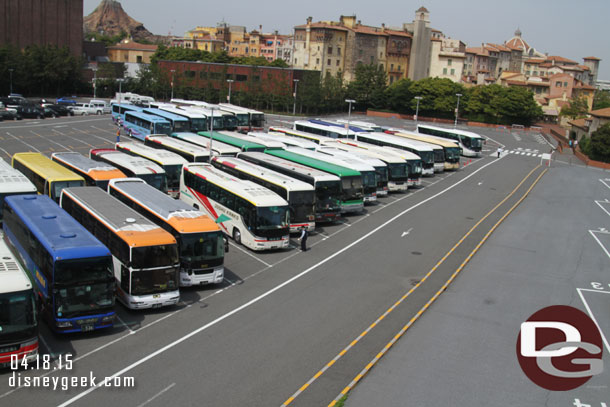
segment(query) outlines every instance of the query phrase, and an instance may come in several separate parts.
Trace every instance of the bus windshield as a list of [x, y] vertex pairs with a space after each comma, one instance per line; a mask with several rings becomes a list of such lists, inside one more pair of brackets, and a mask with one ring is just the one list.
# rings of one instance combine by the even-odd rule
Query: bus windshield
[[351, 176], [347, 177], [342, 177], [343, 196], [343, 200], [362, 199], [363, 189], [362, 176]]
[[75, 315], [99, 310], [105, 308], [111, 308], [114, 304], [114, 282], [102, 282], [102, 283], [79, 285], [56, 288], [55, 299], [55, 304], [57, 316], [61, 318], [68, 318]]
[[143, 295], [159, 293], [176, 290], [178, 289], [178, 269], [176, 268], [149, 270], [134, 270], [132, 273], [132, 286], [131, 295]]
[[418, 161], [408, 161], [407, 164], [409, 168], [409, 175], [421, 175], [422, 171], [422, 166], [420, 162]]
[[264, 127], [264, 114], [256, 113], [258, 114], [252, 114], [251, 117], [251, 126], [256, 127]]
[[222, 118], [224, 118], [223, 122], [225, 128], [233, 128], [237, 127], [238, 123], [237, 118], [233, 115], [226, 115]]
[[155, 126], [154, 134], [162, 134], [169, 135], [172, 133], [171, 129], [171, 125], [168, 123], [156, 123]]
[[178, 263], [178, 249], [176, 244], [170, 244], [168, 245], [162, 245], [138, 247], [133, 247], [131, 257], [131, 267], [135, 269], [141, 269], [150, 268], [171, 266]]
[[388, 170], [387, 166], [385, 167], [376, 167], [375, 169], [378, 177], [377, 180], [383, 182], [388, 181], [389, 177], [388, 176]]
[[190, 126], [188, 121], [184, 121], [178, 120], [173, 122], [173, 132], [190, 132]]
[[58, 201], [61, 194], [61, 192], [64, 188], [85, 186], [84, 185], [83, 181], [56, 181], [52, 183], [52, 191], [51, 196], [54, 200]]
[[214, 117], [213, 120], [213, 124], [215, 129], [222, 129], [223, 127], [223, 118], [221, 117]]
[[363, 181], [363, 185], [369, 187], [378, 185], [377, 184], [376, 177], [376, 173], [373, 171], [361, 171]]
[[432, 151], [422, 151], [417, 153], [420, 157], [423, 163], [428, 164], [433, 164], [434, 162], [434, 156]]
[[0, 337], [3, 341], [7, 335], [29, 329], [33, 329], [36, 324], [36, 309], [34, 297], [32, 289], [10, 293], [0, 294]]
[[440, 163], [441, 163], [445, 161], [445, 155], [443, 150], [441, 149], [437, 149], [439, 150], [434, 150], [434, 158], [435, 162]]
[[208, 131], [207, 123], [207, 119], [205, 118], [193, 118], [192, 120], [191, 118], [191, 123], [190, 127], [192, 132]]
[[247, 113], [242, 113], [244, 114], [237, 114], [236, 116], [237, 120], [237, 124], [240, 126], [248, 126], [249, 116]]
[[[205, 262], [222, 258], [224, 255], [224, 244], [222, 232], [184, 234], [180, 236], [180, 259], [182, 267], [187, 267], [186, 263], [196, 263]], [[200, 267], [195, 264], [190, 267], [196, 268]]]
[[478, 138], [471, 138], [463, 137], [462, 140], [466, 146], [470, 148], [475, 151], [479, 151], [482, 147], [482, 139]]
[[165, 169], [167, 178], [167, 184], [169, 188], [175, 189], [179, 189], [180, 177], [182, 169], [182, 164], [176, 164], [172, 165], [164, 165], [163, 168]]
[[63, 286], [99, 282], [106, 282], [113, 279], [113, 274], [112, 257], [104, 257], [85, 259], [60, 260], [55, 263], [54, 283], [58, 286]]
[[316, 182], [316, 190], [315, 188], [316, 195], [317, 207], [320, 208], [335, 209], [339, 208], [339, 198], [341, 195], [341, 182], [337, 180], [338, 181], [322, 181]]
[[274, 206], [270, 207], [256, 207], [256, 230], [271, 230], [284, 228], [288, 227], [289, 221], [288, 207]]
[[393, 179], [397, 179], [399, 180], [408, 176], [407, 163], [390, 163], [389, 165], [388, 163], [390, 178]]
[[446, 160], [449, 162], [457, 162], [459, 159], [461, 153], [461, 149], [458, 147], [448, 147], [446, 150]]
[[290, 208], [291, 218], [291, 222], [299, 221], [299, 222], [307, 220], [314, 216], [314, 191], [291, 191], [288, 199]]
[[159, 190], [166, 193], [167, 191], [167, 178], [165, 174], [142, 174], [137, 176], [145, 181], [145, 182]]

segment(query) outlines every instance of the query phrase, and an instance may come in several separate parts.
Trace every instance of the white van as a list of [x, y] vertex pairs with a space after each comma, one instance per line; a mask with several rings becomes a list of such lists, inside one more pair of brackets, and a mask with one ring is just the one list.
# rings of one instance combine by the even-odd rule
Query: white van
[[103, 114], [110, 114], [111, 112], [111, 106], [106, 101], [102, 100], [99, 100], [93, 99], [91, 100], [90, 101], [90, 105], [100, 109]]

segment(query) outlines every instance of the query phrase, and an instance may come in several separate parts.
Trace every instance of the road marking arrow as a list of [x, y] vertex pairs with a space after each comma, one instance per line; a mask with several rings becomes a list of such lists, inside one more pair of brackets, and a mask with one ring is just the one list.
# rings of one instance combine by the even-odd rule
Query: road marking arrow
[[413, 229], [413, 228], [408, 229], [410, 230], [404, 231], [403, 232], [401, 236], [402, 237], [403, 237], [409, 234]]

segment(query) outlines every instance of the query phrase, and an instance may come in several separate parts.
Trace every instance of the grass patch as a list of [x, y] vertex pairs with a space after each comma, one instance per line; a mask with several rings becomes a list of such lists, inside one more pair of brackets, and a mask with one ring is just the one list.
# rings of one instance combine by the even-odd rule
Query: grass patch
[[344, 407], [346, 401], [347, 401], [349, 393], [345, 395], [335, 403], [334, 407]]

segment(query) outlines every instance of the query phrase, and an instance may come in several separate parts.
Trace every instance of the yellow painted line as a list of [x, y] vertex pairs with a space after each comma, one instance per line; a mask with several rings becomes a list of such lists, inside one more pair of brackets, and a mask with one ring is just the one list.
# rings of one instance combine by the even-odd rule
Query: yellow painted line
[[[476, 228], [496, 210], [514, 194], [519, 188], [531, 175], [541, 165], [538, 165], [528, 173], [514, 189], [499, 203], [474, 225], [470, 229], [443, 257], [421, 280], [421, 281], [409, 290], [396, 304], [400, 305], [404, 300], [443, 263], [463, 242]], [[332, 360], [333, 364], [352, 348], [372, 329], [374, 325], [371, 325], [355, 339]], [[375, 325], [388, 315], [396, 306], [392, 306], [380, 316], [377, 320], [372, 323]], [[283, 406], [288, 406], [292, 401], [287, 401], [291, 399], [293, 400], [300, 395], [301, 391], [299, 390], [281, 405]], [[311, 384], [315, 379], [311, 378], [307, 383]], [[415, 321], [421, 313], [422, 309], [415, 318]]]
[[[398, 335], [394, 337], [374, 359], [358, 374], [346, 388], [349, 392], [370, 370], [387, 352], [408, 329], [412, 324], [413, 318], [409, 323], [402, 328]], [[475, 247], [468, 257], [468, 259], [472, 258], [489, 237], [506, 218], [528, 195], [541, 178], [549, 169], [544, 169], [520, 199], [500, 218]], [[446, 285], [456, 277], [463, 269], [468, 262], [462, 263], [445, 284]], [[345, 389], [328, 405], [330, 406], [334, 405], [337, 401], [347, 393]], [[439, 291], [432, 297], [431, 301], [433, 302], [439, 297], [441, 292]], [[413, 319], [417, 320], [420, 317], [418, 316]], [[423, 308], [418, 313], [419, 316], [423, 309]], [[426, 308], [427, 304], [423, 307]]]

